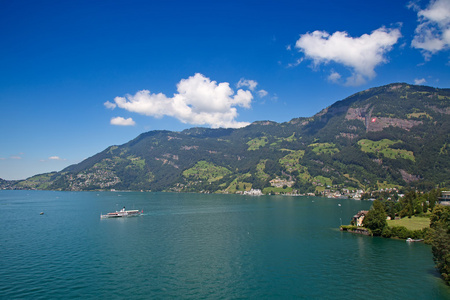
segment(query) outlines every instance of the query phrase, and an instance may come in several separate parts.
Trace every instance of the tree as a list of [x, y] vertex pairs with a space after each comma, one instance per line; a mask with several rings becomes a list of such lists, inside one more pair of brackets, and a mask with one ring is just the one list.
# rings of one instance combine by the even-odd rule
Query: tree
[[433, 210], [432, 214], [430, 217], [430, 227], [434, 229], [435, 229], [440, 226], [446, 228], [449, 232], [450, 230], [450, 207], [442, 205], [436, 205]]
[[440, 271], [441, 275], [446, 282], [450, 285], [450, 207], [440, 205], [436, 205], [430, 218], [430, 227], [434, 230], [431, 236], [431, 242], [432, 248], [433, 258], [436, 264], [436, 268]]
[[436, 264], [436, 267], [439, 271], [444, 280], [450, 285], [450, 235], [448, 231], [440, 224], [435, 230], [432, 235], [432, 248], [433, 258]]
[[414, 216], [414, 203], [417, 197], [415, 191], [409, 191], [400, 201], [400, 202], [403, 208], [401, 212], [400, 210], [400, 217], [402, 218], [406, 216], [408, 216], [410, 219], [413, 214]]
[[373, 206], [366, 216], [363, 221], [363, 226], [371, 230], [373, 234], [373, 235], [378, 236], [382, 234], [383, 229], [387, 226], [386, 215], [382, 202], [378, 200], [374, 200]]
[[438, 196], [440, 195], [440, 190], [438, 189], [434, 189], [428, 193], [429, 209], [432, 211], [434, 208], [438, 200]]

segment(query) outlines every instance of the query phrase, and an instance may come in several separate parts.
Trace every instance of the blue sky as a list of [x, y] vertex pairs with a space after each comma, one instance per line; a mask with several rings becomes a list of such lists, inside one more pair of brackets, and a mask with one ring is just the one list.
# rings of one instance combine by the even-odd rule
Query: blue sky
[[309, 117], [335, 102], [362, 90], [395, 82], [415, 83], [448, 89], [450, 81], [450, 0], [424, 1], [244, 1], [131, 1], [18, 1], [0, 1], [0, 141], [0, 179], [24, 179], [36, 174], [60, 170], [97, 153], [112, 145], [120, 145], [147, 131], [163, 129], [177, 131], [193, 127], [240, 127], [257, 120], [287, 121], [297, 117]]

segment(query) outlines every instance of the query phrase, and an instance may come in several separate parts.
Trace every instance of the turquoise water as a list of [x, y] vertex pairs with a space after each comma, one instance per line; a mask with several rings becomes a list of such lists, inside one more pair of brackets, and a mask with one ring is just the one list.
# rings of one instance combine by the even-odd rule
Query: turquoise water
[[[450, 299], [450, 290], [438, 276], [434, 268], [430, 247], [423, 244], [369, 237], [339, 232], [338, 228], [342, 221], [345, 225], [358, 210], [370, 208], [371, 202], [310, 197], [299, 197], [216, 195], [159, 193], [90, 192], [4, 191], [0, 191], [0, 299], [68, 299], [73, 298], [94, 299], [164, 299], [168, 298], [195, 299], [255, 299], [259, 298], [338, 299], [350, 298], [371, 299]], [[144, 216], [122, 219], [100, 219], [100, 214], [121, 209], [124, 205], [129, 209], [144, 209]]]

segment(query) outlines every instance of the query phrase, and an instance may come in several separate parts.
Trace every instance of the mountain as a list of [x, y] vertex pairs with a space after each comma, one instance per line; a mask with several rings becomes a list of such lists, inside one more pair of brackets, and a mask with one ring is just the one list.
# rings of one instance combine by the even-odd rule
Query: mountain
[[15, 184], [15, 188], [30, 188], [60, 190], [136, 190], [234, 193], [252, 189], [262, 189], [265, 193], [320, 192], [326, 189], [371, 189], [412, 186], [424, 189], [438, 185], [450, 186], [450, 90], [396, 83], [362, 91], [334, 104], [309, 118], [297, 118], [285, 123], [259, 121], [241, 129], [221, 129], [191, 128], [181, 132], [155, 131], [144, 133], [123, 145], [110, 147], [78, 164], [70, 166], [59, 172], [37, 175]]

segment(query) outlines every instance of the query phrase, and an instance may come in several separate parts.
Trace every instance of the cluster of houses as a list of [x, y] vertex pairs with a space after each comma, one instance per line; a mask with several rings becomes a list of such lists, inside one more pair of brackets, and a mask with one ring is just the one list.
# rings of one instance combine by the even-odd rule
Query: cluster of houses
[[259, 189], [252, 189], [249, 191], [245, 191], [244, 190], [243, 195], [258, 196], [263, 195], [262, 191]]
[[93, 172], [76, 174], [76, 176], [70, 175], [67, 178], [69, 182], [70, 190], [75, 191], [80, 191], [90, 186], [95, 185], [101, 188], [107, 188], [115, 185], [121, 181], [112, 171], [98, 169]]
[[361, 190], [353, 190], [343, 189], [338, 191], [328, 190], [330, 189], [326, 189], [320, 194], [324, 196], [324, 197], [333, 198], [352, 198], [356, 200], [360, 200], [362, 195], [364, 194], [364, 191], [360, 189]]

